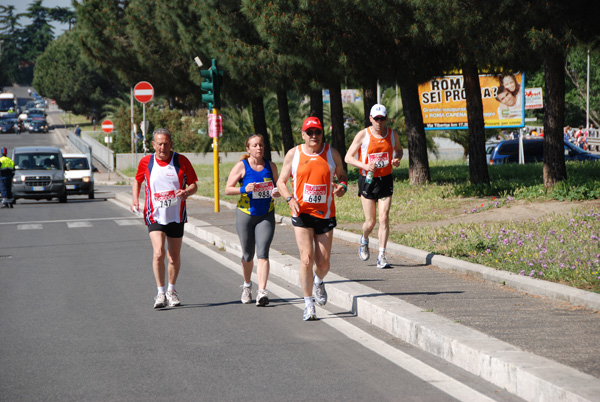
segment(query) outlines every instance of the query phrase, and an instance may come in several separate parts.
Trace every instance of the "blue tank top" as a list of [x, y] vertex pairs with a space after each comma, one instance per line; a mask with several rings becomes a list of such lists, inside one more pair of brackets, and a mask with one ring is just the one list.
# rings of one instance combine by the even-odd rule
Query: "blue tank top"
[[260, 216], [266, 214], [274, 209], [274, 201], [271, 194], [274, 187], [273, 176], [269, 161], [265, 159], [265, 165], [263, 171], [256, 171], [251, 168], [247, 159], [243, 159], [245, 170], [245, 174], [243, 178], [243, 187], [251, 183], [256, 183], [254, 192], [242, 194], [237, 205], [240, 210], [252, 216]]

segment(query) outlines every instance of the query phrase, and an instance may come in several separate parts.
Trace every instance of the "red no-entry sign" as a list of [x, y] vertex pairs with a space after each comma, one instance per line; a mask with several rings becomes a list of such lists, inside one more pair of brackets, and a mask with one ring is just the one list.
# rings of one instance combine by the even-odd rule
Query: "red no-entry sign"
[[113, 131], [114, 127], [113, 123], [112, 121], [107, 119], [102, 122], [102, 130], [106, 133], [110, 133]]
[[149, 82], [143, 81], [136, 84], [134, 88], [134, 96], [137, 101], [141, 103], [146, 103], [152, 100], [154, 95], [154, 90], [152, 85]]

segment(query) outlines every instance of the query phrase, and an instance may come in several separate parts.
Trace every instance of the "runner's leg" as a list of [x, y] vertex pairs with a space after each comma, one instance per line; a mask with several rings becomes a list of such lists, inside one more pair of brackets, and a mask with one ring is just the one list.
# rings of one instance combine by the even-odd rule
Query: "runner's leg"
[[313, 242], [314, 236], [314, 228], [298, 227], [294, 227], [295, 236], [296, 238], [300, 256], [300, 281], [303, 291], [303, 296], [308, 297], [312, 296], [313, 284], [313, 274], [314, 252]]

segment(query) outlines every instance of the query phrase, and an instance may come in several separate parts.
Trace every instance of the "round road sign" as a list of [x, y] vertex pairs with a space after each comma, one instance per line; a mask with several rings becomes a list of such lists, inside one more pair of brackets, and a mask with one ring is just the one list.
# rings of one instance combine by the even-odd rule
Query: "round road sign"
[[152, 85], [149, 82], [143, 81], [136, 84], [134, 88], [134, 96], [137, 101], [141, 103], [146, 103], [152, 100], [154, 95], [154, 90]]
[[112, 121], [107, 119], [102, 122], [102, 130], [106, 133], [110, 133], [113, 131], [114, 127], [113, 123]]

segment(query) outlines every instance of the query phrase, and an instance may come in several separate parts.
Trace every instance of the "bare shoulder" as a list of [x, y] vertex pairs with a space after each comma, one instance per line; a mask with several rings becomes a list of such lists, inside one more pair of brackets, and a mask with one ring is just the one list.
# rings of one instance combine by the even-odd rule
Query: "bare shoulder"
[[286, 153], [285, 160], [291, 159], [295, 155], [297, 148], [295, 145], [293, 148], [292, 148]]
[[355, 141], [362, 141], [366, 135], [367, 133], [367, 128], [365, 128], [361, 130], [355, 135]]

